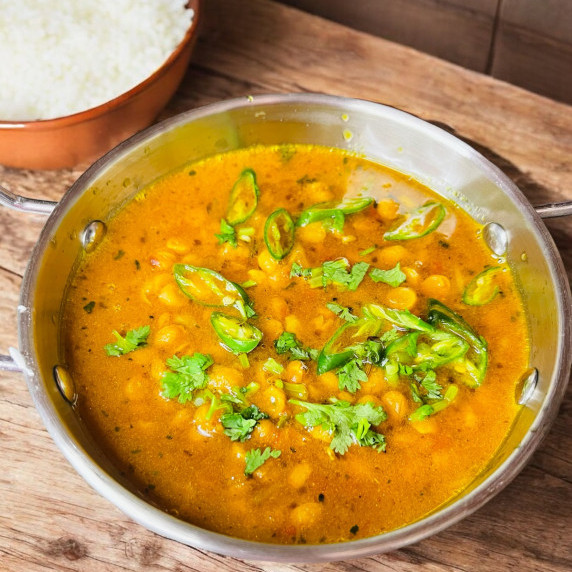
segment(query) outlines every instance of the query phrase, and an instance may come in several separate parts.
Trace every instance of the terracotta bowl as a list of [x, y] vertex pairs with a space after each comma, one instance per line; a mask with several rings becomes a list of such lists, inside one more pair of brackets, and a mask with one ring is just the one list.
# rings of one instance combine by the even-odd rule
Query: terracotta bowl
[[190, 0], [186, 5], [194, 10], [193, 20], [183, 39], [162, 66], [146, 79], [128, 91], [101, 105], [78, 113], [53, 119], [32, 121], [0, 121], [0, 164], [11, 167], [34, 169], [57, 169], [73, 167], [85, 161], [92, 161], [102, 155], [123, 140], [151, 124], [173, 95], [183, 78], [196, 42], [200, 13], [200, 0]]

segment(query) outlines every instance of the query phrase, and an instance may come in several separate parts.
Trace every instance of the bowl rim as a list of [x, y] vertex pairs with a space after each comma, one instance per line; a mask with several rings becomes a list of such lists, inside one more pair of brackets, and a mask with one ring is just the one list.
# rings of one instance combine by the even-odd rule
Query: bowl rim
[[92, 120], [124, 105], [132, 98], [143, 92], [151, 85], [163, 77], [181, 56], [188, 45], [196, 39], [199, 22], [202, 16], [201, 0], [187, 0], [186, 9], [192, 9], [194, 14], [190, 25], [187, 29], [184, 36], [167, 58], [153, 73], [131, 88], [109, 100], [95, 106], [67, 115], [47, 119], [25, 120], [0, 120], [0, 131], [17, 130], [41, 131], [61, 128], [86, 121]]
[[509, 177], [472, 147], [454, 135], [412, 114], [384, 104], [360, 99], [313, 93], [268, 94], [234, 98], [205, 105], [182, 113], [151, 126], [121, 143], [98, 160], [79, 177], [50, 216], [36, 244], [22, 284], [20, 303], [24, 308], [34, 308], [34, 286], [42, 261], [42, 255], [59, 223], [77, 195], [89, 188], [92, 181], [116, 161], [160, 134], [206, 116], [230, 112], [235, 109], [258, 105], [323, 106], [350, 113], [354, 110], [394, 119], [408, 129], [427, 131], [434, 138], [477, 164], [495, 183], [503, 193], [508, 195], [520, 208], [523, 219], [530, 223], [546, 256], [555, 291], [556, 306], [560, 317], [557, 362], [542, 406], [521, 442], [493, 472], [466, 495], [455, 499], [442, 509], [437, 508], [430, 514], [406, 526], [368, 538], [338, 543], [311, 545], [291, 545], [273, 544], [236, 538], [211, 531], [178, 519], [156, 508], [123, 487], [100, 467], [62, 425], [57, 412], [37, 378], [39, 370], [34, 348], [33, 328], [26, 314], [19, 314], [19, 338], [29, 390], [45, 425], [57, 445], [78, 473], [100, 494], [111, 502], [129, 517], [153, 532], [192, 547], [249, 561], [298, 562], [331, 562], [388, 552], [415, 543], [452, 525], [479, 509], [488, 502], [520, 473], [550, 428], [565, 392], [572, 360], [570, 349], [572, 336], [572, 298], [563, 262], [549, 232], [526, 198]]

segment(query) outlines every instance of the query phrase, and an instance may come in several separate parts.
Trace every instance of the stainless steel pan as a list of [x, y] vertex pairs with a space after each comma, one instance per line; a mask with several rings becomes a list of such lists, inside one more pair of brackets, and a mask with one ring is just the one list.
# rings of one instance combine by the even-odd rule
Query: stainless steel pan
[[[22, 211], [49, 215], [25, 273], [18, 310], [19, 348], [0, 358], [0, 368], [23, 371], [33, 400], [56, 444], [87, 482], [137, 522], [162, 535], [193, 546], [249, 560], [292, 561], [327, 561], [358, 557], [397, 549], [441, 530], [479, 508], [518, 474], [546, 433], [563, 396], [570, 373], [572, 316], [570, 289], [561, 260], [541, 217], [572, 215], [572, 202], [533, 208], [513, 183], [481, 155], [451, 134], [406, 113], [374, 103], [321, 95], [297, 94], [231, 100], [184, 113], [148, 129], [118, 146], [88, 169], [57, 204], [20, 197], [0, 189], [0, 202]], [[59, 317], [68, 279], [82, 250], [92, 248], [117, 210], [141, 188], [184, 163], [228, 150], [259, 144], [310, 143], [350, 149], [414, 177], [460, 205], [485, 226], [484, 236], [495, 253], [506, 256], [521, 286], [528, 319], [531, 346], [530, 371], [520, 382], [517, 399], [524, 405], [510, 433], [490, 464], [468, 489], [445, 506], [412, 525], [375, 537], [346, 543], [312, 546], [285, 546], [261, 544], [227, 537], [187, 524], [153, 507], [131, 492], [77, 418], [74, 407], [76, 397], [73, 381], [65, 369], [59, 345]]]

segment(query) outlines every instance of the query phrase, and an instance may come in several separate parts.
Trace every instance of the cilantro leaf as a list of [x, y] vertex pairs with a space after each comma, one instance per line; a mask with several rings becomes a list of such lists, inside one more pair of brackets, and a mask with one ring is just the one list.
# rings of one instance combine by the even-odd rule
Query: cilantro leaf
[[245, 441], [251, 434], [257, 422], [255, 419], [246, 419], [239, 413], [226, 413], [221, 416], [221, 422], [224, 428], [224, 433], [231, 438], [232, 441]]
[[194, 353], [193, 357], [186, 355], [180, 357], [174, 356], [166, 360], [167, 365], [172, 371], [163, 373], [162, 384], [162, 395], [169, 399], [178, 397], [179, 402], [184, 403], [191, 399], [195, 390], [205, 388], [209, 379], [205, 371], [209, 367], [214, 363], [211, 356], [198, 353]]
[[237, 247], [237, 237], [235, 228], [223, 218], [220, 225], [220, 233], [214, 235], [217, 237], [219, 244], [228, 243], [235, 248]]
[[335, 260], [326, 261], [322, 263], [321, 267], [305, 269], [297, 263], [294, 263], [291, 270], [290, 277], [301, 277], [308, 279], [310, 287], [316, 288], [321, 286], [325, 288], [330, 284], [334, 284], [340, 288], [355, 291], [362, 281], [366, 274], [370, 264], [363, 262], [358, 262], [350, 270], [350, 262], [345, 258], [340, 258]]
[[347, 288], [352, 291], [355, 291], [364, 278], [366, 274], [369, 267], [369, 264], [365, 262], [358, 262], [352, 267], [349, 278], [347, 284]]
[[347, 283], [349, 275], [348, 273], [349, 263], [347, 259], [343, 258], [330, 261], [325, 261], [322, 265], [322, 284], [325, 288], [329, 284], [333, 283], [338, 285], [345, 286]]
[[302, 343], [297, 339], [295, 333], [285, 331], [281, 333], [278, 339], [273, 342], [277, 353], [280, 354], [290, 353], [291, 359], [303, 360], [313, 360], [317, 359], [318, 351], [313, 349], [304, 347]]
[[250, 450], [246, 453], [245, 460], [246, 464], [244, 474], [248, 476], [252, 474], [270, 458], [278, 458], [281, 454], [281, 450], [273, 450], [269, 447], [266, 447], [263, 451], [260, 449], [254, 449]]
[[253, 404], [237, 412], [223, 414], [220, 420], [224, 428], [224, 433], [234, 441], [245, 441], [250, 435], [259, 420], [268, 418], [267, 414], [262, 412], [257, 406]]
[[312, 269], [308, 268], [303, 268], [298, 262], [293, 262], [291, 268], [289, 277], [302, 277], [306, 278], [311, 276]]
[[428, 370], [424, 378], [420, 382], [422, 388], [426, 390], [427, 394], [426, 397], [429, 399], [441, 399], [443, 387], [436, 381], [436, 373], [432, 370]]
[[145, 345], [150, 332], [150, 326], [144, 326], [140, 328], [131, 330], [126, 333], [125, 337], [121, 336], [115, 329], [112, 334], [116, 337], [116, 343], [105, 344], [104, 348], [108, 356], [115, 356], [115, 357], [127, 354]]
[[350, 308], [344, 307], [336, 303], [332, 302], [326, 304], [326, 307], [339, 317], [347, 322], [352, 323], [357, 321], [358, 317], [352, 313]]
[[346, 390], [352, 393], [354, 393], [361, 388], [360, 381], [367, 382], [368, 378], [365, 372], [360, 367], [356, 359], [352, 359], [337, 370], [338, 380], [338, 385], [340, 390]]
[[352, 444], [371, 447], [379, 452], [385, 451], [385, 439], [383, 435], [372, 430], [371, 425], [378, 425], [388, 417], [382, 407], [378, 407], [369, 402], [352, 405], [346, 401], [337, 401], [331, 404], [320, 404], [295, 400], [289, 400], [293, 404], [306, 408], [305, 412], [296, 415], [296, 420], [307, 427], [321, 426], [325, 430], [334, 434], [329, 447], [335, 452], [343, 455]]
[[370, 277], [376, 282], [382, 282], [387, 284], [393, 287], [397, 287], [406, 280], [406, 276], [401, 270], [399, 261], [394, 268], [389, 270], [384, 270], [376, 268], [373, 268], [370, 273]]

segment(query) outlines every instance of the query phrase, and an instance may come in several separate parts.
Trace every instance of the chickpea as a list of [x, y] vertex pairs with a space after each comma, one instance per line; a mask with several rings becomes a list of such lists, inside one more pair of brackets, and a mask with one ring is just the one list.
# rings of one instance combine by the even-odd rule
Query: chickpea
[[387, 295], [386, 300], [387, 305], [393, 308], [403, 310], [411, 310], [415, 305], [417, 301], [417, 294], [412, 288], [406, 287], [398, 287], [396, 288], [392, 288]]
[[302, 462], [295, 465], [288, 475], [288, 481], [290, 485], [294, 488], [299, 489], [306, 483], [312, 471], [312, 465], [308, 462]]
[[173, 237], [168, 239], [166, 244], [167, 248], [178, 254], [182, 255], [187, 254], [190, 250], [190, 246], [185, 242], [177, 238]]
[[242, 372], [232, 367], [225, 366], [214, 364], [209, 370], [210, 386], [226, 393], [230, 392], [232, 387], [240, 386], [240, 387], [244, 385], [244, 377]]
[[313, 502], [308, 502], [300, 505], [292, 510], [291, 517], [292, 522], [298, 527], [304, 527], [311, 526], [319, 517], [323, 508], [319, 503]]
[[412, 254], [404, 247], [400, 245], [392, 245], [380, 249], [377, 254], [377, 264], [381, 266], [379, 267], [392, 268], [399, 262], [403, 264], [410, 264], [413, 260]]
[[394, 220], [397, 216], [399, 208], [399, 204], [393, 200], [388, 198], [378, 201], [376, 209], [379, 216], [384, 222], [390, 222]]
[[446, 276], [436, 274], [428, 277], [422, 282], [420, 288], [422, 293], [429, 298], [443, 299], [448, 296], [451, 288], [450, 280]]
[[188, 302], [188, 300], [177, 285], [172, 283], [168, 283], [163, 287], [158, 295], [158, 299], [166, 305], [173, 307], [178, 307], [182, 306]]
[[289, 381], [293, 383], [301, 383], [305, 374], [306, 374], [307, 368], [303, 361], [299, 360], [291, 360], [287, 365], [284, 374], [284, 378]]
[[390, 390], [383, 394], [382, 399], [383, 404], [389, 415], [397, 419], [401, 419], [408, 414], [408, 404], [404, 394], [397, 390]]
[[319, 222], [314, 222], [302, 227], [297, 230], [298, 236], [301, 241], [311, 243], [320, 243], [324, 241], [326, 237], [326, 230], [323, 225]]

